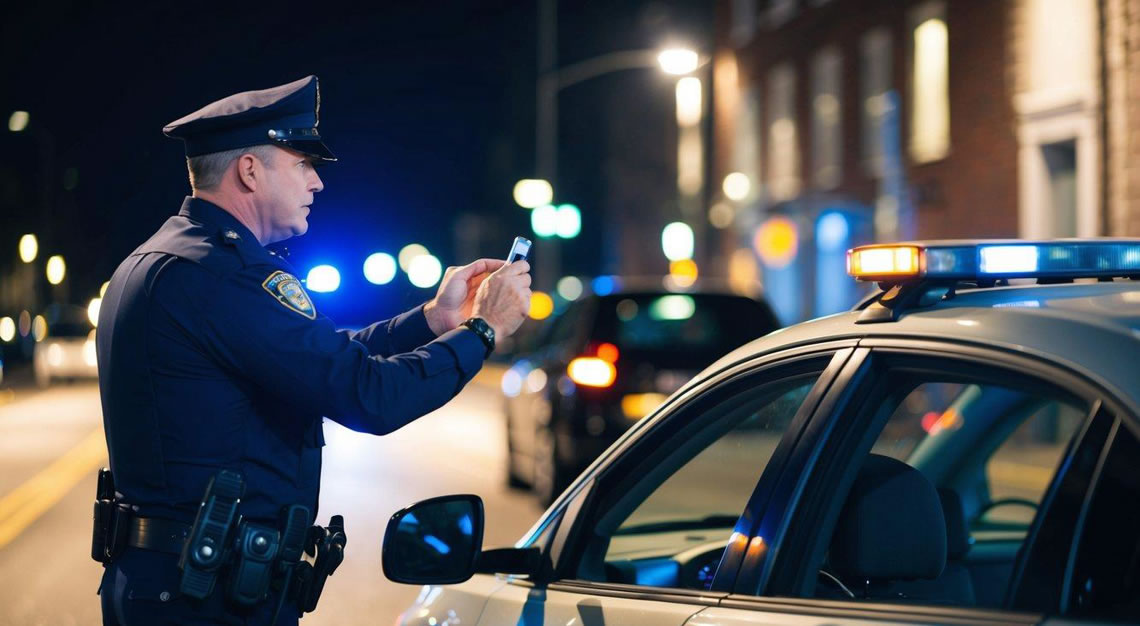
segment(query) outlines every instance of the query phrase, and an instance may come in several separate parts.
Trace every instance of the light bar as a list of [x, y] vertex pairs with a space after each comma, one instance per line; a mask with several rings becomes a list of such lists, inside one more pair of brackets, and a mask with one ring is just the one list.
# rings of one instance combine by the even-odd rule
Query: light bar
[[896, 283], [924, 280], [990, 280], [1016, 278], [1060, 279], [1123, 277], [1140, 277], [1140, 239], [1101, 239], [1079, 240], [1070, 239], [1051, 241], [988, 240], [911, 242], [898, 244], [861, 246], [848, 251], [848, 273], [860, 281]]

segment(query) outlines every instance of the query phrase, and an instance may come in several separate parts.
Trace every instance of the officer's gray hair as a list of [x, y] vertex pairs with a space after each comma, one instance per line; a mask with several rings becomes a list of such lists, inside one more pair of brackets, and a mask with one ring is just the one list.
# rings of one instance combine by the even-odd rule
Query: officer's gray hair
[[190, 185], [193, 190], [212, 190], [218, 186], [229, 167], [243, 154], [251, 154], [255, 156], [268, 166], [272, 166], [275, 151], [271, 145], [264, 144], [212, 153], [187, 158]]

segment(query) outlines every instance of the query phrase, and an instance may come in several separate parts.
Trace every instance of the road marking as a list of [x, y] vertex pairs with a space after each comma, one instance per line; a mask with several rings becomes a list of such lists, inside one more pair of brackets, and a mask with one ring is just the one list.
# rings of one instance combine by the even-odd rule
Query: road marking
[[107, 450], [102, 428], [98, 428], [78, 444], [42, 471], [0, 499], [0, 550], [6, 546], [23, 532], [26, 528], [59, 502], [77, 483], [106, 462]]

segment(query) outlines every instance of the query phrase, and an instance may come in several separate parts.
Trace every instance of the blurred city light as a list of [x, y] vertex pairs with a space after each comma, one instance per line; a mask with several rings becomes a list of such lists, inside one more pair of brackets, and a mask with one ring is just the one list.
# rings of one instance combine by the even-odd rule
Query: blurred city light
[[613, 293], [619, 286], [617, 278], [612, 276], [600, 276], [593, 279], [591, 286], [592, 290], [596, 295], [603, 296]]
[[732, 206], [725, 202], [716, 202], [709, 210], [708, 218], [710, 223], [717, 229], [725, 229], [732, 225], [735, 218], [735, 210]]
[[25, 130], [30, 120], [30, 114], [26, 111], [18, 111], [13, 112], [10, 116], [8, 123], [8, 127], [11, 132], [21, 132]]
[[568, 301], [573, 301], [580, 297], [583, 292], [584, 287], [580, 279], [574, 276], [566, 276], [558, 281], [556, 287], [557, 293], [564, 299]]
[[421, 288], [428, 288], [433, 286], [439, 282], [442, 276], [442, 266], [440, 261], [436, 257], [429, 254], [425, 254], [416, 257], [411, 260], [407, 272], [411, 283], [415, 286]]
[[306, 285], [308, 289], [315, 292], [324, 293], [332, 292], [339, 288], [341, 280], [339, 271], [334, 267], [330, 265], [318, 265], [309, 270], [306, 280]]
[[66, 264], [63, 257], [59, 255], [54, 255], [48, 259], [46, 267], [46, 276], [48, 281], [53, 285], [58, 285], [63, 281], [66, 275]]
[[691, 318], [695, 312], [695, 300], [689, 295], [669, 295], [658, 298], [650, 305], [649, 314], [651, 319], [663, 321], [678, 321]]
[[950, 132], [949, 127], [948, 64], [948, 35], [946, 23], [939, 19], [928, 19], [914, 29], [913, 96], [910, 146], [912, 155], [917, 162], [927, 162], [941, 159], [949, 153]]
[[672, 261], [669, 266], [672, 283], [683, 288], [692, 286], [696, 281], [698, 277], [698, 265], [691, 259], [685, 259], [677, 261]]
[[369, 282], [378, 285], [383, 285], [389, 283], [394, 279], [397, 272], [397, 262], [392, 256], [386, 253], [374, 253], [366, 258], [363, 267], [363, 271], [366, 278]]
[[16, 336], [16, 326], [14, 320], [10, 317], [0, 318], [0, 342], [10, 342]]
[[532, 229], [536, 236], [547, 238], [555, 235], [558, 231], [558, 209], [551, 205], [545, 204], [534, 209], [531, 214], [531, 223]]
[[681, 128], [677, 146], [677, 187], [683, 194], [691, 196], [699, 194], [704, 184], [704, 161], [702, 139], [699, 125], [685, 128]]
[[559, 237], [567, 239], [574, 238], [580, 233], [581, 227], [581, 218], [579, 208], [572, 204], [564, 204], [557, 207], [555, 232]]
[[676, 116], [678, 124], [683, 127], [695, 126], [700, 122], [702, 114], [702, 87], [700, 79], [693, 77], [686, 77], [678, 80], [676, 87]]
[[688, 49], [678, 48], [664, 50], [658, 55], [657, 59], [662, 70], [669, 74], [678, 75], [682, 75], [690, 73], [697, 69], [699, 65], [699, 56], [695, 51]]
[[610, 363], [615, 363], [619, 360], [620, 354], [619, 348], [614, 344], [606, 342], [598, 346], [596, 350], [597, 357]]
[[845, 247], [849, 236], [849, 226], [847, 218], [841, 213], [832, 211], [824, 214], [818, 219], [816, 226], [816, 243], [821, 251], [836, 251]]
[[92, 330], [84, 344], [83, 349], [83, 357], [86, 364], [91, 367], [97, 367], [97, 352], [95, 340], [95, 330]]
[[580, 385], [595, 387], [607, 387], [613, 384], [616, 377], [616, 369], [613, 364], [597, 357], [580, 357], [572, 360], [567, 367], [567, 373], [571, 380]]
[[752, 295], [757, 289], [759, 285], [759, 269], [754, 254], [749, 249], [741, 248], [734, 251], [729, 259], [728, 276], [729, 286], [734, 292], [744, 295]]
[[52, 343], [47, 350], [47, 358], [50, 365], [54, 367], [58, 367], [62, 365], [63, 357], [63, 351], [61, 346], [57, 343]]
[[89, 320], [92, 325], [97, 327], [98, 323], [99, 311], [100, 311], [102, 298], [93, 298], [90, 302], [87, 308], [87, 315]]
[[523, 381], [521, 374], [517, 371], [516, 366], [509, 369], [504, 373], [500, 383], [501, 389], [506, 396], [510, 397], [514, 397], [518, 396], [522, 389]]
[[109, 281], [105, 281], [102, 285], [99, 291], [99, 296], [100, 298], [104, 297], [107, 290], [109, 286]]
[[784, 217], [776, 216], [765, 221], [756, 231], [753, 242], [754, 247], [762, 262], [770, 268], [777, 269], [784, 268], [795, 258], [798, 248], [798, 230], [794, 222]]
[[541, 179], [523, 179], [516, 183], [513, 190], [513, 198], [518, 205], [524, 208], [531, 209], [552, 203], [553, 197], [553, 190], [551, 185], [548, 181]]
[[20, 313], [18, 320], [18, 331], [21, 337], [27, 337], [31, 331], [32, 319], [28, 311], [25, 310]]
[[547, 319], [553, 312], [554, 306], [553, 299], [546, 293], [539, 291], [533, 291], [531, 295], [529, 315], [532, 319], [539, 320]]
[[413, 243], [405, 246], [400, 250], [397, 257], [399, 266], [403, 271], [408, 272], [413, 259], [420, 256], [429, 254], [428, 249], [422, 245], [417, 243]]
[[46, 319], [41, 315], [37, 315], [32, 322], [32, 331], [33, 337], [36, 342], [41, 342], [47, 337], [48, 331], [48, 325]]
[[734, 201], [741, 201], [747, 198], [751, 191], [751, 182], [748, 176], [740, 172], [732, 172], [725, 177], [722, 186], [725, 196]]
[[665, 255], [670, 261], [675, 261], [692, 258], [694, 250], [694, 233], [690, 226], [682, 222], [673, 222], [664, 227], [661, 237], [662, 248]]
[[34, 261], [38, 253], [38, 240], [34, 234], [25, 234], [20, 238], [18, 246], [20, 258], [25, 263], [30, 263]]

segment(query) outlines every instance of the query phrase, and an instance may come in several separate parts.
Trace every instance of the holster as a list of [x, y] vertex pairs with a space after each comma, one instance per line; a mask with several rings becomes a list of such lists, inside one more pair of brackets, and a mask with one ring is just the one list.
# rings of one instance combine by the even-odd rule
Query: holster
[[126, 547], [132, 511], [129, 506], [118, 501], [111, 472], [107, 467], [99, 470], [96, 498], [94, 504], [91, 556], [94, 560], [105, 565], [110, 563], [121, 554]]

